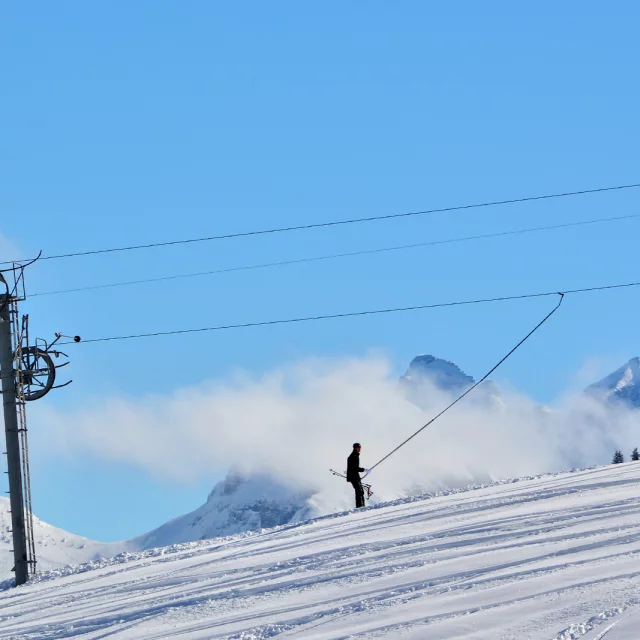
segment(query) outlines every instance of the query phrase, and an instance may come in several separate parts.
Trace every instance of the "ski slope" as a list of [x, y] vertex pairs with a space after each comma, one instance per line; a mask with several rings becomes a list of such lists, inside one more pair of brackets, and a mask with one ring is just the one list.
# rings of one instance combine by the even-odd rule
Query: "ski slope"
[[0, 596], [0, 638], [7, 639], [205, 639], [326, 638], [479, 639], [583, 639], [627, 640], [640, 638], [640, 463], [632, 463], [523, 480], [434, 497], [407, 500], [262, 531], [127, 554], [89, 564], [52, 571], [17, 589], [4, 584]]

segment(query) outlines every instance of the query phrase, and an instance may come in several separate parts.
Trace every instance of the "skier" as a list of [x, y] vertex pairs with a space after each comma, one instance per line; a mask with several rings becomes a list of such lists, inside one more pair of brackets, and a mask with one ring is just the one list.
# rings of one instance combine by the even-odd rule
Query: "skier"
[[359, 472], [363, 472], [370, 473], [370, 469], [361, 468], [359, 459], [361, 448], [361, 444], [357, 442], [353, 444], [353, 452], [348, 456], [347, 463], [347, 473], [346, 477], [347, 481], [351, 483], [355, 490], [356, 508], [360, 508], [365, 506], [364, 490], [360, 478]]

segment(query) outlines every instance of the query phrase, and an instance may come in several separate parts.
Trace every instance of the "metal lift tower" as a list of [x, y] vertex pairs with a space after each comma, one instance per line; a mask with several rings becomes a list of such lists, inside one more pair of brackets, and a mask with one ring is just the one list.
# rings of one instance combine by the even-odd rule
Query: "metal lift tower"
[[[8, 474], [16, 585], [24, 584], [35, 571], [36, 559], [32, 510], [25, 402], [41, 398], [54, 387], [56, 367], [51, 356], [58, 357], [64, 353], [52, 349], [53, 345], [63, 336], [56, 333], [56, 340], [50, 345], [44, 340], [36, 339], [34, 346], [29, 344], [28, 316], [19, 317], [18, 303], [26, 298], [24, 283], [24, 269], [27, 265], [15, 264], [3, 273], [13, 273], [12, 287], [1, 271], [0, 274], [0, 307], [0, 372], [6, 442], [7, 470]], [[78, 343], [81, 339], [76, 336], [72, 339]], [[69, 363], [65, 362], [57, 368]]]

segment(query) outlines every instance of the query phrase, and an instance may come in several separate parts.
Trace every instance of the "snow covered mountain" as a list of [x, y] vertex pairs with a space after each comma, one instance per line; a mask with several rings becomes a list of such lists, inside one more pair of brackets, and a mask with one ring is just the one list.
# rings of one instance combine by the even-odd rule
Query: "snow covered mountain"
[[603, 401], [623, 405], [630, 408], [640, 408], [640, 357], [634, 357], [621, 367], [600, 381], [588, 387], [586, 391], [589, 395]]
[[[128, 543], [100, 543], [63, 531], [44, 522], [34, 516], [34, 536], [37, 552], [38, 570], [50, 570], [70, 564], [76, 564], [113, 556], [125, 550], [134, 548]], [[8, 498], [0, 497], [0, 581], [14, 577], [12, 571], [13, 563], [10, 504]]]
[[474, 378], [464, 373], [455, 363], [441, 359], [429, 354], [423, 354], [416, 357], [412, 360], [406, 373], [400, 379], [405, 388], [414, 388], [427, 380], [440, 389], [457, 393], [462, 392], [475, 383]]
[[[312, 492], [299, 491], [265, 474], [247, 475], [231, 470], [226, 478], [215, 486], [204, 505], [192, 512], [174, 519], [152, 531], [128, 541], [113, 543], [100, 543], [67, 532], [47, 524], [34, 516], [34, 527], [38, 566], [38, 571], [56, 569], [60, 567], [112, 557], [125, 551], [137, 551], [269, 528], [316, 515], [308, 502]], [[13, 562], [10, 507], [8, 498], [0, 498], [0, 582], [12, 578]]]
[[312, 494], [308, 491], [301, 491], [265, 474], [248, 475], [232, 470], [225, 479], [215, 486], [204, 505], [192, 512], [174, 519], [154, 530], [130, 541], [139, 549], [145, 549], [177, 543], [190, 542], [281, 525], [297, 519], [309, 509], [307, 502]]
[[[174, 519], [152, 531], [128, 541], [113, 543], [101, 543], [71, 534], [46, 523], [34, 516], [34, 527], [38, 566], [38, 570], [51, 570], [66, 566], [112, 557], [125, 551], [130, 552], [259, 530], [311, 517], [317, 515], [308, 501], [312, 495], [311, 491], [298, 490], [266, 474], [246, 475], [232, 469], [225, 479], [215, 486], [204, 505], [192, 512]], [[10, 507], [8, 498], [0, 498], [0, 582], [15, 577], [12, 572], [13, 562]]]
[[[458, 365], [453, 362], [438, 358], [427, 353], [414, 358], [406, 372], [399, 381], [401, 391], [406, 399], [415, 405], [423, 409], [430, 408], [430, 397], [433, 393], [433, 388], [447, 393], [453, 396], [458, 396], [475, 384], [475, 379], [461, 370]], [[500, 402], [500, 395], [496, 386], [489, 380], [475, 390], [473, 395], [468, 396], [472, 402], [491, 403], [496, 409]]]

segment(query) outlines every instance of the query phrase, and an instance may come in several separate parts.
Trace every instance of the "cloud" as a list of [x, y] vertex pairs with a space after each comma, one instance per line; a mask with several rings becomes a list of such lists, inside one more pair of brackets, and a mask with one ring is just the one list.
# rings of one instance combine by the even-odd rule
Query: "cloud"
[[400, 424], [416, 424], [421, 419], [419, 410], [401, 399], [390, 382], [387, 364], [379, 359], [333, 361], [313, 360], [284, 367], [257, 379], [241, 375], [231, 382], [210, 382], [197, 387], [176, 390], [171, 396], [149, 396], [135, 399], [113, 398], [91, 400], [84, 408], [69, 414], [38, 407], [38, 422], [46, 425], [40, 436], [48, 438], [48, 446], [71, 454], [87, 452], [108, 459], [134, 463], [155, 474], [182, 480], [193, 480], [232, 465], [240, 465], [252, 470], [271, 470], [288, 477], [316, 476], [332, 465], [343, 466], [344, 451], [356, 438], [366, 442], [365, 447], [373, 453], [373, 443], [397, 431]]
[[[343, 490], [327, 472], [330, 467], [342, 470], [353, 441], [363, 442], [362, 465], [371, 466], [413, 433], [452, 399], [447, 394], [430, 387], [425, 412], [403, 399], [388, 363], [380, 357], [334, 360], [310, 360], [280, 368], [258, 379], [242, 374], [230, 382], [209, 382], [197, 387], [181, 389], [168, 396], [95, 399], [71, 414], [44, 407], [37, 409], [42, 431], [38, 435], [52, 454], [87, 455], [133, 464], [159, 477], [188, 483], [235, 466], [250, 472], [266, 472], [285, 482], [321, 492], [316, 501], [326, 510], [336, 494]], [[640, 413], [605, 409], [598, 403], [582, 396], [564, 399], [561, 407], [541, 408], [525, 396], [511, 392], [498, 403], [464, 401], [398, 451], [374, 471], [377, 496], [388, 500], [412, 492], [445, 488], [609, 462], [616, 447], [629, 451], [640, 442]]]

